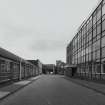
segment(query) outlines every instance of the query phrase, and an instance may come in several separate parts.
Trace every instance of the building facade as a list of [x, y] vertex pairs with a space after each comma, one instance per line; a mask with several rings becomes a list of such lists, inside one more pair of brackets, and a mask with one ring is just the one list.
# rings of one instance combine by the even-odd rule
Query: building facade
[[37, 70], [36, 71], [37, 73], [35, 74], [42, 74], [42, 65], [43, 65], [41, 61], [38, 59], [36, 60], [27, 60], [36, 66]]
[[11, 81], [15, 81], [15, 80], [17, 81], [23, 79], [25, 79], [31, 77], [35, 77], [36, 75], [36, 66], [22, 58], [17, 55], [16, 55], [9, 51], [0, 47], [0, 83]]
[[86, 77], [90, 78], [105, 79], [105, 0], [101, 0], [97, 7], [95, 9], [91, 14], [82, 24], [79, 28], [78, 31], [70, 43], [68, 44], [67, 48], [66, 52], [67, 50], [66, 60], [68, 65], [76, 65], [77, 69], [77, 72], [78, 76]]

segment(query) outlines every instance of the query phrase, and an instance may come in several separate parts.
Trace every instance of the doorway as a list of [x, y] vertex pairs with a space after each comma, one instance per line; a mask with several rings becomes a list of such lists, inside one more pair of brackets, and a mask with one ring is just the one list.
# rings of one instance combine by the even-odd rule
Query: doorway
[[72, 68], [72, 76], [76, 76], [75, 75], [77, 72], [77, 68], [75, 67], [76, 68]]

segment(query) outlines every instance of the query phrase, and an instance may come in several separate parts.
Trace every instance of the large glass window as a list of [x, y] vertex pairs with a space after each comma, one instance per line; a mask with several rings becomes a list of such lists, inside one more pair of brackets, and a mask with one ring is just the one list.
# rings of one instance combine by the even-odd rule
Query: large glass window
[[105, 45], [105, 37], [103, 37], [102, 40], [102, 45], [100, 46], [104, 47]]
[[91, 46], [88, 47], [88, 52], [91, 53]]
[[6, 62], [4, 60], [0, 60], [0, 68], [1, 72], [6, 72], [7, 71]]
[[88, 46], [86, 49], [86, 54], [88, 54]]
[[105, 20], [105, 15], [102, 16], [102, 21]]
[[96, 64], [96, 71], [97, 73], [101, 73], [100, 66], [100, 64]]
[[98, 34], [97, 36], [97, 40], [99, 40], [101, 38], [101, 34]]
[[89, 34], [87, 34], [86, 42], [90, 41], [89, 40]]
[[97, 36], [96, 35], [96, 27], [93, 31], [93, 37]]
[[93, 40], [89, 41], [89, 46], [93, 45], [92, 44], [92, 41]]
[[92, 38], [92, 32], [90, 32], [89, 35], [89, 42]]
[[101, 65], [103, 66], [103, 73], [105, 73], [105, 63]]
[[102, 31], [104, 31], [105, 29], [105, 19], [102, 23]]
[[10, 72], [10, 62], [7, 62], [7, 72]]
[[101, 17], [101, 6], [99, 6], [97, 12], [97, 19], [98, 21]]
[[96, 10], [93, 15], [93, 24], [97, 23], [96, 22]]
[[96, 42], [97, 38], [98, 37], [94, 37], [93, 39], [93, 43]]
[[89, 61], [91, 61], [91, 53], [89, 53]]
[[86, 56], [86, 60], [88, 63], [88, 53]]
[[83, 56], [83, 60], [85, 64], [85, 56]]
[[103, 31], [102, 34], [102, 36], [105, 36], [105, 31]]
[[93, 50], [94, 52], [97, 48], [97, 42], [93, 43]]
[[97, 59], [96, 58], [96, 52], [93, 52], [93, 60]]
[[102, 49], [102, 58], [105, 57], [105, 47], [103, 48]]
[[97, 24], [93, 25], [93, 30], [96, 29], [96, 25]]
[[90, 18], [88, 26], [88, 28], [89, 30], [92, 26], [92, 18]]
[[97, 41], [96, 42], [96, 50], [100, 49], [100, 40], [99, 40]]
[[97, 50], [96, 53], [96, 59], [99, 59], [100, 57], [100, 50]]
[[102, 8], [102, 15], [104, 15], [105, 13], [105, 3]]
[[97, 27], [97, 34], [100, 34], [101, 32], [101, 25], [100, 23]]

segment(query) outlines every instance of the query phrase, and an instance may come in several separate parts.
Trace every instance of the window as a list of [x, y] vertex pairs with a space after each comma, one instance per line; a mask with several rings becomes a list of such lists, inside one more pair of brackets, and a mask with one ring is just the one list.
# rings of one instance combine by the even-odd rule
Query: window
[[95, 51], [95, 43], [93, 43], [92, 47], [92, 51]]
[[97, 12], [97, 19], [98, 21], [101, 17], [101, 10], [100, 8]]
[[93, 43], [96, 42], [97, 38], [98, 37], [94, 37], [93, 39]]
[[81, 63], [83, 63], [83, 57], [81, 57]]
[[105, 36], [105, 31], [103, 31], [102, 34], [102, 36]]
[[102, 21], [105, 20], [105, 15], [102, 16]]
[[89, 40], [88, 34], [86, 38], [86, 44]]
[[90, 63], [89, 65], [89, 71], [91, 74], [92, 71], [92, 67]]
[[96, 55], [96, 59], [99, 59], [100, 57], [100, 50], [97, 50]]
[[102, 15], [104, 15], [105, 13], [105, 3], [102, 8]]
[[10, 62], [7, 62], [6, 66], [7, 64], [7, 72], [10, 72]]
[[93, 30], [96, 29], [96, 25], [97, 24], [93, 25]]
[[7, 70], [6, 66], [6, 62], [3, 60], [1, 60], [0, 65], [1, 72], [6, 72]]
[[96, 22], [96, 10], [93, 15], [93, 24], [97, 23]]
[[96, 50], [100, 49], [100, 40], [99, 40], [97, 41], [96, 42]]
[[101, 34], [98, 34], [97, 36], [97, 40], [99, 40], [101, 36]]
[[86, 49], [86, 54], [88, 54], [88, 46]]
[[86, 61], [88, 61], [88, 53], [86, 56]]
[[92, 18], [90, 18], [88, 26], [88, 28], [89, 30], [92, 26]]
[[89, 53], [89, 61], [91, 61], [91, 53]]
[[100, 23], [97, 27], [97, 34], [100, 34], [101, 32], [101, 25]]
[[101, 73], [100, 64], [96, 64], [96, 71], [97, 73]]
[[89, 35], [89, 42], [92, 38], [92, 32], [90, 32]]
[[97, 50], [96, 49], [97, 43], [98, 42], [93, 43], [93, 51]]
[[84, 60], [83, 60], [85, 64], [85, 57], [84, 55], [83, 58]]
[[89, 41], [89, 46], [93, 45], [92, 44], [92, 41]]
[[102, 57], [105, 57], [105, 47], [103, 48], [102, 49]]
[[97, 25], [101, 24], [101, 20], [99, 20], [98, 22], [97, 20]]
[[88, 47], [88, 52], [91, 53], [91, 46]]
[[89, 68], [87, 64], [86, 67], [86, 73], [89, 73]]
[[102, 31], [104, 31], [105, 29], [105, 21], [103, 21], [102, 24]]
[[105, 64], [103, 64], [103, 73], [105, 73]]
[[96, 56], [96, 52], [93, 52], [93, 60], [95, 60]]
[[105, 37], [103, 37], [102, 40], [102, 47], [104, 47], [105, 45]]
[[97, 36], [96, 35], [96, 27], [93, 31], [93, 37]]

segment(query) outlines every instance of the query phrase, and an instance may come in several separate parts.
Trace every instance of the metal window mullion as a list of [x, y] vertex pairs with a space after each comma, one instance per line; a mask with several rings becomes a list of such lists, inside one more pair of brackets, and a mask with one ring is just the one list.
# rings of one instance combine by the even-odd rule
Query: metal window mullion
[[[92, 66], [92, 70], [90, 71], [93, 71], [94, 67], [93, 69], [93, 15], [92, 18], [92, 38], [91, 51], [91, 58]], [[91, 79], [92, 77], [92, 72], [91, 73]]]
[[[85, 78], [86, 76], [86, 37], [88, 36], [85, 36]], [[85, 35], [88, 35], [86, 33], [85, 31]], [[86, 26], [87, 28], [87, 24], [86, 22]], [[84, 30], [87, 31], [87, 30], [88, 29]]]
[[101, 69], [102, 69], [101, 66], [102, 61], [101, 63], [102, 51], [101, 45], [102, 43], [102, 1], [101, 4], [101, 32], [100, 36], [101, 34], [100, 39], [100, 80], [101, 78], [101, 72], [102, 74]]

